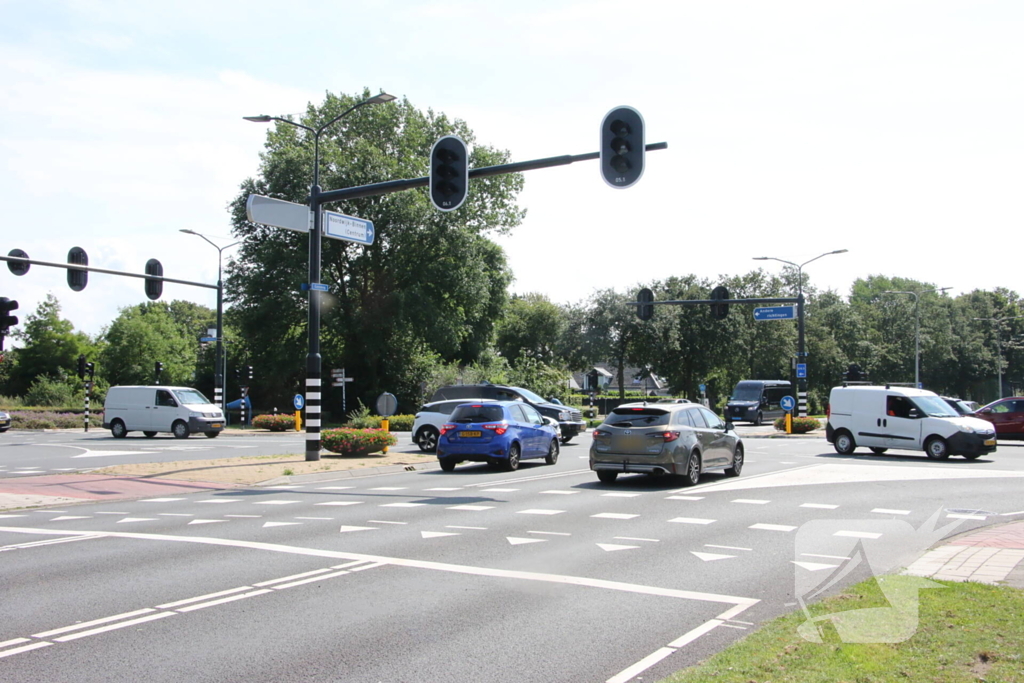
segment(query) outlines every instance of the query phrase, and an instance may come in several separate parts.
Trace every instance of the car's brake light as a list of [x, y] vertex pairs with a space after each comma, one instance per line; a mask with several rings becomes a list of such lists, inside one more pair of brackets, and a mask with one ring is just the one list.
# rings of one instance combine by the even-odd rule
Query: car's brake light
[[610, 436], [610, 432], [598, 429], [595, 429], [592, 434], [592, 438], [599, 438], [606, 437]]
[[680, 435], [680, 431], [666, 431], [653, 436], [660, 437], [666, 442], [670, 442], [678, 439]]
[[485, 429], [493, 430], [498, 436], [503, 435], [507, 431], [508, 425], [505, 423], [497, 423], [493, 424], [485, 424], [481, 426]]
[[440, 429], [441, 434], [443, 435], [450, 431], [454, 430], [457, 427], [453, 424], [443, 424]]

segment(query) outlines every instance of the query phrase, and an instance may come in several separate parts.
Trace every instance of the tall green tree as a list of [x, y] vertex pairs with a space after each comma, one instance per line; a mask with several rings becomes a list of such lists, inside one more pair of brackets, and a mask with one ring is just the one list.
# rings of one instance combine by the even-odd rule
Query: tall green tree
[[104, 334], [105, 347], [101, 353], [97, 370], [111, 386], [137, 384], [147, 385], [154, 383], [154, 367], [156, 362], [162, 362], [165, 367], [159, 382], [166, 385], [193, 385], [196, 378], [198, 340], [189, 328], [174, 317], [171, 305], [158, 302], [150, 302], [123, 308]]
[[72, 323], [61, 317], [61, 303], [49, 292], [33, 313], [28, 315], [22, 328], [13, 334], [23, 343], [17, 354], [17, 363], [11, 370], [9, 383], [12, 393], [20, 396], [25, 394], [36, 379], [42, 376], [49, 376], [55, 379], [69, 378], [77, 372], [77, 357], [84, 354], [91, 361], [95, 350], [92, 340], [84, 332], [76, 332]]
[[[511, 276], [503, 251], [487, 236], [493, 232], [507, 232], [520, 223], [524, 213], [514, 201], [524, 182], [520, 174], [473, 179], [467, 201], [458, 211], [442, 212], [433, 209], [425, 188], [336, 203], [329, 209], [371, 220], [375, 224], [376, 240], [370, 247], [326, 238], [323, 243], [321, 282], [330, 286], [330, 293], [322, 297], [321, 352], [324, 370], [343, 367], [354, 380], [354, 395], [371, 398], [384, 389], [411, 401], [419, 391], [423, 368], [436, 360], [470, 364], [488, 348], [504, 307]], [[299, 287], [308, 280], [308, 237], [246, 222], [244, 206], [251, 192], [305, 204], [313, 168], [313, 139], [307, 132], [281, 122], [268, 132], [258, 177], [246, 180], [232, 207], [235, 236], [243, 240], [236, 260], [229, 266], [228, 297], [233, 305], [231, 318], [249, 345], [252, 363], [273, 372], [263, 387], [264, 399], [280, 400], [302, 387], [307, 347], [307, 296]], [[443, 135], [456, 134], [470, 145], [471, 168], [507, 163], [509, 154], [475, 142], [475, 135], [465, 122], [430, 111], [421, 111], [405, 100], [360, 109], [335, 123], [321, 136], [321, 185], [327, 190], [428, 175], [431, 144]], [[315, 129], [371, 94], [367, 91], [353, 95], [328, 95], [320, 106], [310, 104], [300, 122]], [[327, 394], [326, 405], [336, 405], [341, 397]]]
[[521, 357], [528, 357], [547, 364], [552, 364], [558, 361], [559, 344], [566, 326], [566, 317], [564, 311], [546, 296], [537, 292], [513, 297], [504, 310], [503, 316], [496, 326], [495, 347], [514, 366]]

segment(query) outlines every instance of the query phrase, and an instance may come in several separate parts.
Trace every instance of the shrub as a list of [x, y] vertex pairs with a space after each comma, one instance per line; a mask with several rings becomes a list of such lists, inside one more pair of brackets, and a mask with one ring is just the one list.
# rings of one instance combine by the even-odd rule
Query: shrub
[[36, 378], [25, 395], [24, 399], [27, 404], [39, 406], [67, 406], [75, 403], [75, 391], [70, 385], [59, 379], [55, 379], [49, 376], [41, 375]]
[[295, 429], [295, 420], [293, 414], [266, 414], [256, 416], [252, 421], [252, 427], [260, 429], [264, 429], [277, 432]]
[[[800, 434], [810, 432], [821, 427], [821, 423], [817, 418], [807, 417], [792, 417], [792, 433]], [[785, 431], [785, 416], [774, 420], [774, 429], [781, 431]]]
[[[355, 429], [381, 429], [382, 416], [373, 415], [360, 415], [353, 417], [355, 410], [349, 414], [349, 420], [346, 424], [347, 427]], [[388, 432], [411, 431], [415, 419], [415, 415], [394, 415], [388, 418], [389, 422]]]
[[380, 451], [387, 446], [393, 446], [397, 444], [397, 438], [391, 434], [378, 429], [359, 429], [340, 428], [323, 430], [321, 436], [323, 447], [331, 452], [346, 456], [363, 456]]
[[[11, 416], [13, 429], [75, 429], [84, 427], [84, 413], [58, 412], [43, 410], [18, 410], [16, 411], [8, 411]], [[90, 428], [102, 428], [102, 413], [90, 413]]]

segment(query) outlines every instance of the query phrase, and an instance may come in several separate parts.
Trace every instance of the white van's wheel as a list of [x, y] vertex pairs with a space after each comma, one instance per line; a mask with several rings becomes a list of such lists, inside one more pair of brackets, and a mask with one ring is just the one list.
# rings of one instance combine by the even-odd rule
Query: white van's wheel
[[172, 426], [172, 431], [175, 438], [182, 439], [187, 438], [190, 433], [189, 426], [184, 422], [178, 419]]
[[948, 447], [944, 439], [940, 437], [934, 436], [927, 440], [925, 447], [926, 454], [930, 459], [939, 460], [946, 460], [949, 456]]
[[843, 431], [837, 432], [834, 438], [834, 447], [838, 454], [847, 455], [853, 453], [856, 447], [856, 444], [851, 434], [844, 430]]
[[114, 438], [126, 438], [127, 430], [124, 423], [119, 419], [115, 419], [111, 424], [111, 431]]

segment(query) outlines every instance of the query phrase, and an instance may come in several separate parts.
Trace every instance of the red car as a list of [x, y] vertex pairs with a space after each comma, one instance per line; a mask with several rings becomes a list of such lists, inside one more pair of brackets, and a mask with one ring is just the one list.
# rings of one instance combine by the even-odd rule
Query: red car
[[1024, 397], [1009, 397], [997, 400], [982, 407], [975, 412], [973, 416], [993, 423], [996, 429], [997, 439], [1024, 439]]

